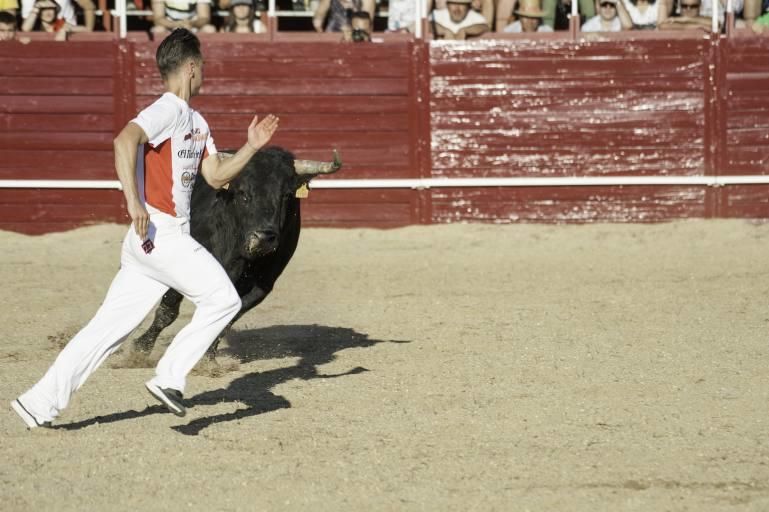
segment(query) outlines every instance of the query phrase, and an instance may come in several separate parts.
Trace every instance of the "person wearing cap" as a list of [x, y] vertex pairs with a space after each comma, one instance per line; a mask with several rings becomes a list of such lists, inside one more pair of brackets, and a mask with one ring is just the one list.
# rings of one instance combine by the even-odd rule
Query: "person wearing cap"
[[541, 22], [545, 14], [541, 7], [540, 0], [519, 0], [519, 8], [514, 12], [519, 19], [505, 27], [504, 32], [511, 33], [553, 32], [553, 28]]
[[220, 32], [241, 33], [266, 33], [266, 27], [256, 15], [256, 11], [253, 0], [230, 0], [229, 5], [228, 13]]
[[[546, 25], [554, 30], [566, 30], [569, 26], [569, 17], [571, 13], [571, 0], [542, 0], [541, 9], [544, 13], [541, 20], [541, 25]], [[503, 32], [513, 15], [518, 0], [498, 0], [496, 11], [496, 32]], [[581, 20], [583, 21], [596, 15], [594, 0], [573, 0], [578, 2], [578, 10]]]
[[599, 14], [591, 18], [581, 26], [581, 32], [618, 32], [624, 30], [630, 30], [632, 27], [632, 22], [623, 4], [615, 0], [597, 0], [598, 12]]
[[[83, 11], [84, 25], [78, 26], [75, 5], [71, 0], [52, 0], [46, 4], [51, 5], [50, 9], [56, 9], [56, 18], [63, 20], [64, 24], [58, 24], [64, 27], [65, 32], [89, 32], [93, 31], [95, 24], [95, 3], [91, 0], [74, 0]], [[33, 18], [30, 25], [35, 27], [40, 10], [38, 9], [39, 0], [21, 0], [22, 28], [24, 32], [24, 25], [28, 19]]]
[[448, 0], [446, 3], [446, 8], [434, 10], [432, 16], [432, 23], [435, 37], [440, 39], [463, 40], [471, 37], [475, 37], [489, 31], [489, 26], [485, 17], [471, 8], [472, 0]]
[[75, 32], [84, 28], [74, 26], [65, 21], [60, 15], [61, 9], [58, 3], [53, 0], [37, 0], [29, 14], [24, 20], [21, 27], [22, 32], [45, 32], [54, 34], [54, 39], [58, 41], [62, 41], [66, 40], [68, 32]]

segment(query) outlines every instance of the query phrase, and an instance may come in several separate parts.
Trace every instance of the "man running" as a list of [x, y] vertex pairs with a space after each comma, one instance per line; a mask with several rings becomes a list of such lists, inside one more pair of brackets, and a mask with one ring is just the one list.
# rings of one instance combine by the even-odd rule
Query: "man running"
[[270, 114], [259, 123], [255, 116], [247, 131], [247, 141], [232, 158], [220, 159], [205, 119], [188, 105], [189, 100], [199, 92], [203, 78], [203, 60], [197, 36], [185, 29], [176, 29], [157, 48], [156, 61], [167, 92], [127, 124], [114, 141], [116, 171], [122, 184], [132, 225], [123, 241], [120, 267], [103, 303], [93, 318], [65, 347], [40, 381], [10, 404], [29, 429], [47, 425], [65, 409], [72, 395], [141, 322], [171, 286], [195, 304], [196, 309], [190, 323], [178, 333], [157, 365], [155, 376], [145, 384], [149, 392], [178, 417], [186, 413], [182, 400], [187, 375], [241, 307], [240, 298], [226, 273], [213, 256], [190, 236], [189, 224], [191, 191], [198, 172], [213, 188], [220, 188], [237, 176], [256, 151], [268, 142], [278, 127], [278, 118]]

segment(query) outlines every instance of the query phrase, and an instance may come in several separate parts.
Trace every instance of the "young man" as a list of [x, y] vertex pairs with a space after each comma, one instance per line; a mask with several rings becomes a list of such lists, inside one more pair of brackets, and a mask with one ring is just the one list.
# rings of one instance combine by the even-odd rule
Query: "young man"
[[28, 391], [12, 402], [12, 407], [29, 428], [48, 425], [67, 406], [72, 395], [110, 354], [116, 350], [171, 286], [197, 305], [190, 323], [179, 332], [158, 363], [155, 376], [145, 384], [149, 392], [177, 416], [185, 416], [182, 400], [187, 375], [211, 344], [240, 308], [240, 299], [223, 268], [189, 233], [190, 198], [196, 175], [200, 173], [213, 188], [220, 188], [236, 177], [255, 152], [268, 142], [278, 127], [278, 119], [271, 114], [259, 123], [255, 116], [247, 131], [247, 141], [231, 158], [220, 159], [206, 122], [201, 115], [189, 107], [188, 101], [199, 92], [203, 77], [203, 61], [197, 37], [186, 29], [177, 29], [158, 46], [156, 61], [167, 92], [126, 125], [114, 141], [116, 171], [122, 184], [132, 225], [123, 242], [120, 268], [101, 307], [91, 321], [67, 344], [43, 378]]
[[519, 0], [519, 8], [514, 12], [519, 19], [505, 27], [504, 32], [511, 33], [553, 32], [553, 28], [541, 22], [546, 13], [542, 10], [540, 0]]
[[0, 11], [0, 41], [8, 41], [16, 39], [16, 19], [15, 15], [9, 12], [5, 11]]
[[479, 13], [471, 9], [472, 0], [447, 0], [445, 9], [434, 9], [432, 16], [435, 37], [440, 39], [461, 40], [482, 35], [490, 30], [486, 19]]

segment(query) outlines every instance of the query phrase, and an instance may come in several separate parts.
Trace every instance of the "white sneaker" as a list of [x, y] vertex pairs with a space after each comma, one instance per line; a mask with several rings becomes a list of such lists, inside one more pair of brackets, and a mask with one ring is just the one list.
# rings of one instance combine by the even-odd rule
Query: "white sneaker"
[[18, 399], [11, 401], [11, 406], [12, 408], [24, 422], [28, 429], [31, 429], [41, 427], [47, 428], [51, 426], [51, 422], [38, 422], [36, 418], [26, 409]]

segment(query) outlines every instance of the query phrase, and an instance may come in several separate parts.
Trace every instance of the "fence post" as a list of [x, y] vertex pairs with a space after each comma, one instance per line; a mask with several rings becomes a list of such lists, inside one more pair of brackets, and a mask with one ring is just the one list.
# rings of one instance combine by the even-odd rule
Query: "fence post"
[[[410, 161], [413, 171], [411, 176], [419, 178], [428, 178], [432, 176], [431, 157], [430, 101], [430, 76], [429, 43], [422, 39], [411, 39], [409, 51], [410, 64], [409, 115], [410, 132], [412, 136]], [[432, 192], [428, 189], [416, 191], [417, 197], [417, 211], [412, 212], [412, 221], [429, 225], [432, 221], [432, 203], [431, 198]]]
[[[726, 110], [727, 88], [724, 52], [728, 42], [727, 38], [721, 36], [717, 33], [712, 33], [708, 39], [708, 45], [704, 57], [704, 110], [705, 130], [703, 142], [704, 146], [704, 175], [709, 176], [719, 176], [723, 171], [725, 166], [726, 142]], [[723, 193], [719, 186], [715, 188], [709, 187], [706, 192], [705, 217], [707, 218], [723, 216]]]

